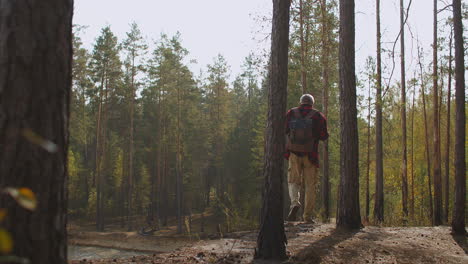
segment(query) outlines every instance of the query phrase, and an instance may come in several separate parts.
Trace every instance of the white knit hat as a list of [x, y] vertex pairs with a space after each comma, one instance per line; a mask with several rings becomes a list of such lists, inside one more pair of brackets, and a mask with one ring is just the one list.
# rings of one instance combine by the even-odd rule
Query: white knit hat
[[301, 96], [300, 100], [300, 104], [306, 104], [313, 105], [315, 102], [315, 100], [313, 96], [309, 94], [305, 94]]

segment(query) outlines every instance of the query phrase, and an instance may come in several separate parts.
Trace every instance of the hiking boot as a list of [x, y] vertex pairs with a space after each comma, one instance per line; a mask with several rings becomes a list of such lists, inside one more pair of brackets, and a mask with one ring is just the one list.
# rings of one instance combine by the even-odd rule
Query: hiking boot
[[297, 214], [299, 210], [300, 206], [298, 205], [296, 205], [292, 207], [288, 215], [287, 220], [288, 221], [296, 221], [297, 219]]
[[313, 217], [304, 217], [304, 222], [308, 224], [316, 224], [316, 222]]

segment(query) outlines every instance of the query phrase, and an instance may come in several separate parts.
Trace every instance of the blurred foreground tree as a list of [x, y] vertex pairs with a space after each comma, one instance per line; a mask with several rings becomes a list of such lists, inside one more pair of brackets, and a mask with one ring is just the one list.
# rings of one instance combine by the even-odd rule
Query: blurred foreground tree
[[34, 263], [67, 263], [66, 201], [67, 195], [66, 191], [69, 109], [72, 73], [72, 20], [73, 0], [62, 1], [58, 0], [7, 0], [1, 2], [0, 19], [0, 78], [0, 186], [19, 186], [31, 188], [38, 197], [39, 205], [36, 211], [32, 212], [20, 208], [9, 198], [1, 199], [1, 207], [8, 208], [9, 214], [16, 216], [5, 223], [7, 229], [11, 231], [15, 244], [13, 253], [17, 256], [30, 259]]

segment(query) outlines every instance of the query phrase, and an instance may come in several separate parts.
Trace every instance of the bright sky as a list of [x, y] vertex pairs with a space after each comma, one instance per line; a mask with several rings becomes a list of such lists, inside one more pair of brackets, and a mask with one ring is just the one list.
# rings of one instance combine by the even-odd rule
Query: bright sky
[[196, 59], [198, 63], [191, 66], [197, 75], [200, 68], [206, 69], [206, 65], [212, 63], [214, 57], [218, 54], [225, 56], [231, 68], [232, 76], [240, 72], [240, 66], [250, 51], [255, 51], [260, 45], [265, 47], [266, 43], [260, 44], [258, 40], [253, 40], [255, 31], [259, 28], [254, 19], [257, 15], [268, 13], [271, 8], [271, 1], [259, 0], [201, 0], [197, 1], [191, 0], [174, 0], [170, 1], [154, 0], [75, 0], [74, 24], [89, 26], [82, 37], [87, 48], [91, 48], [95, 39], [100, 33], [100, 29], [108, 24], [120, 40], [125, 37], [125, 32], [129, 30], [129, 23], [135, 21], [139, 26], [150, 42], [159, 39], [160, 33], [165, 33], [172, 37], [178, 30], [181, 34], [182, 44], [190, 52], [189, 59]]
[[[260, 53], [262, 49], [270, 47], [266, 41], [261, 41], [266, 33], [271, 32], [271, 26], [264, 22], [259, 22], [260, 18], [271, 16], [272, 0], [174, 0], [170, 1], [154, 0], [75, 0], [74, 24], [84, 25], [88, 27], [82, 37], [86, 47], [91, 48], [102, 27], [109, 25], [121, 41], [133, 20], [137, 22], [149, 41], [157, 40], [162, 32], [171, 36], [178, 31], [182, 34], [182, 45], [190, 51], [189, 59], [196, 59], [199, 63], [191, 66], [196, 75], [201, 68], [205, 69], [207, 64], [212, 63], [214, 57], [218, 54], [225, 56], [231, 68], [231, 81], [240, 71], [240, 66], [247, 55], [251, 52]], [[370, 55], [375, 56], [375, 0], [356, 0], [356, 53], [357, 71], [363, 68], [366, 57]], [[432, 41], [432, 0], [413, 0], [409, 21], [413, 34], [418, 35], [424, 47], [426, 52], [430, 52], [430, 45]], [[393, 42], [399, 30], [399, 0], [381, 0], [381, 18], [383, 38], [383, 42]], [[412, 48], [410, 32], [406, 31], [407, 47], [407, 58], [416, 57], [416, 43]], [[444, 3], [440, 1], [439, 8], [443, 7]], [[391, 44], [386, 44], [385, 48], [391, 48]], [[408, 67], [413, 67], [409, 60]], [[396, 51], [400, 48], [398, 43]], [[399, 78], [397, 71], [395, 77]], [[405, 0], [406, 5], [410, 0]]]

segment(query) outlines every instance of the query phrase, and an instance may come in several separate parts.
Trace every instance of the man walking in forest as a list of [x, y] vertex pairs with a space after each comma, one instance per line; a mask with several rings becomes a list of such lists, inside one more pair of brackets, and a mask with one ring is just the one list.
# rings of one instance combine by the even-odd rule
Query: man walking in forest
[[314, 222], [312, 217], [316, 195], [316, 187], [318, 180], [318, 173], [319, 161], [318, 150], [319, 140], [326, 140], [329, 135], [327, 129], [326, 119], [322, 113], [312, 107], [315, 101], [313, 96], [309, 94], [303, 94], [300, 99], [300, 106], [291, 109], [287, 112], [286, 119], [286, 129], [287, 141], [285, 157], [289, 160], [288, 175], [288, 187], [291, 204], [290, 211], [287, 218], [288, 222], [297, 220], [297, 213], [301, 205], [299, 201], [301, 185], [304, 184], [305, 190], [305, 205], [303, 213], [303, 220], [307, 222]]

